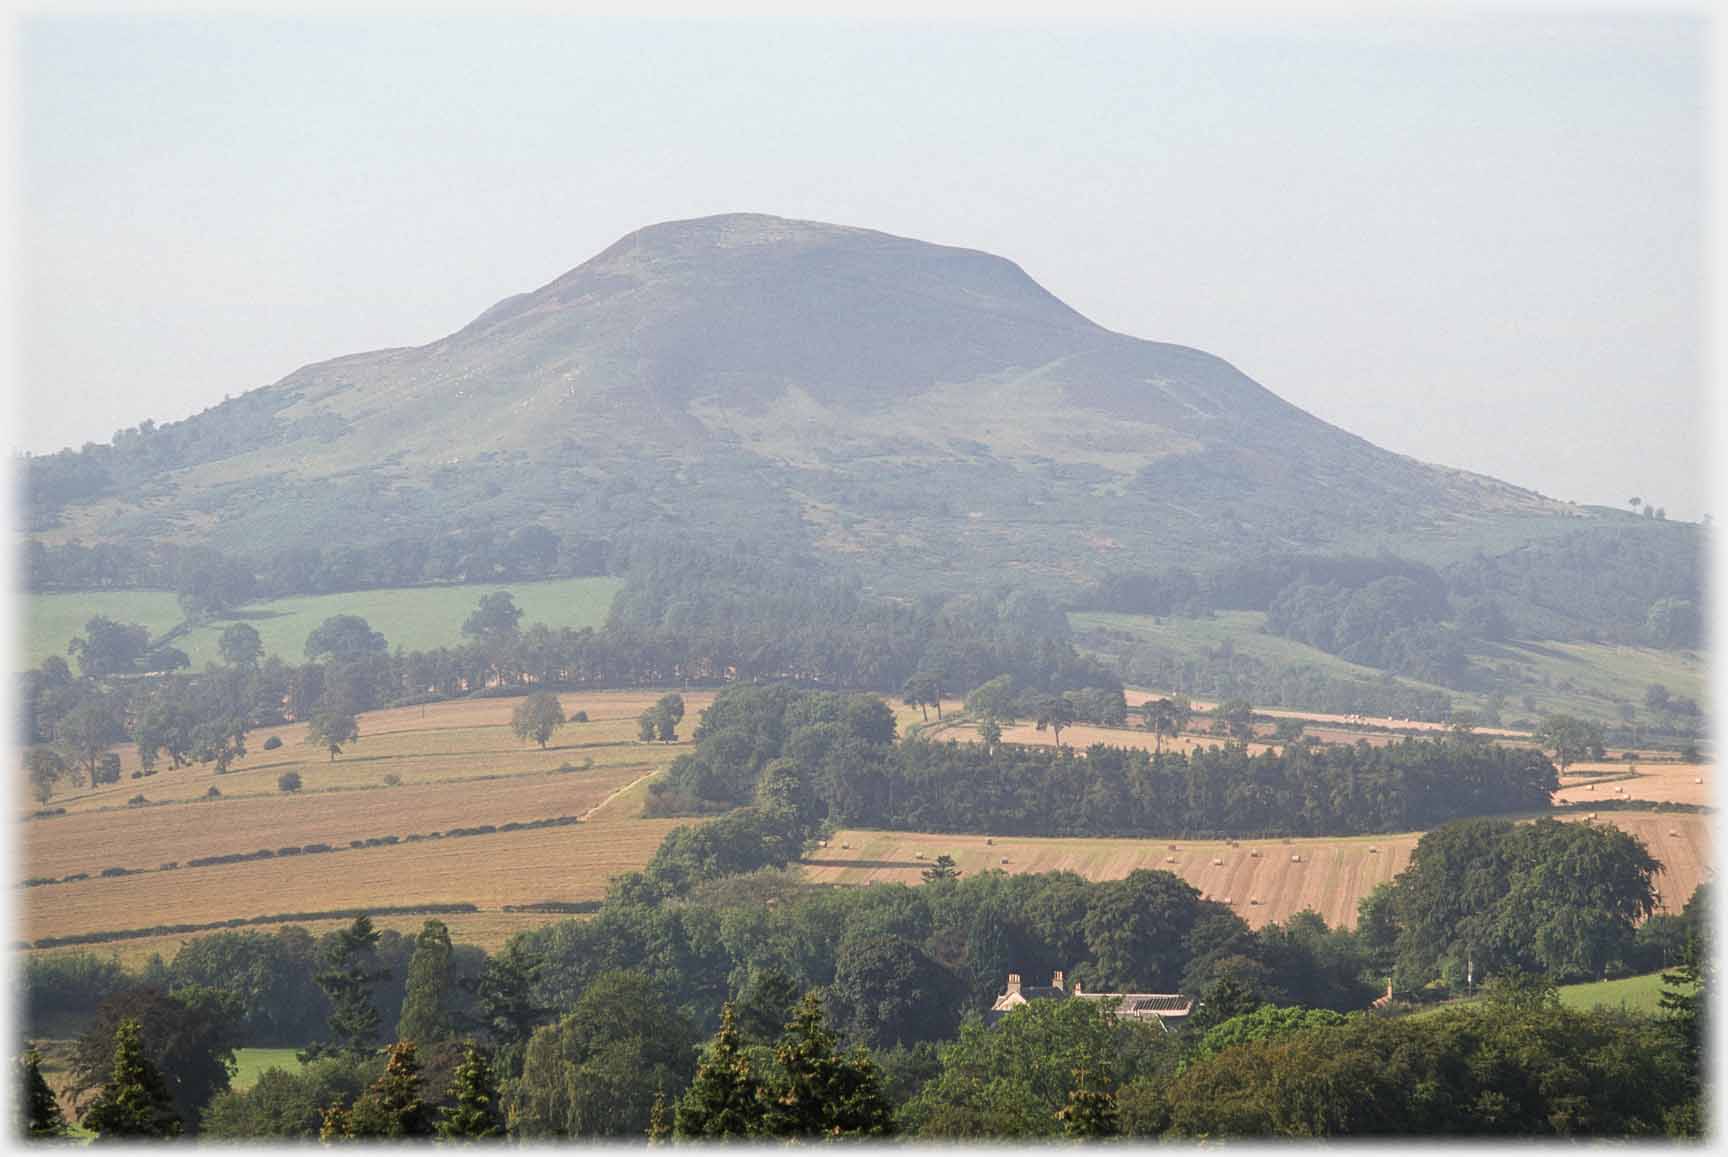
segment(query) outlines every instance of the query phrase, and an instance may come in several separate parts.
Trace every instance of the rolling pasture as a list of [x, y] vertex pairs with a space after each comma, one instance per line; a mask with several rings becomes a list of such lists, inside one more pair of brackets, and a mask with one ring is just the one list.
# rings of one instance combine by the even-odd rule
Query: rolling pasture
[[[1331, 926], [1354, 927], [1360, 899], [1405, 868], [1421, 833], [1281, 840], [1193, 841], [1147, 838], [987, 837], [982, 835], [850, 830], [840, 832], [804, 860], [804, 877], [815, 883], [865, 885], [877, 882], [918, 883], [922, 871], [940, 854], [952, 855], [962, 872], [1039, 873], [1066, 869], [1093, 880], [1116, 879], [1142, 868], [1175, 872], [1210, 899], [1225, 901], [1254, 928], [1286, 918], [1308, 907], [1320, 912]], [[1708, 815], [1602, 812], [1597, 822], [1617, 826], [1641, 838], [1664, 867], [1655, 883], [1667, 911], [1678, 911], [1700, 881], [1709, 878], [1710, 822]]]
[[[1648, 685], [1661, 682], [1675, 695], [1705, 701], [1707, 662], [1701, 653], [1597, 643], [1509, 642], [1477, 645], [1469, 659], [1477, 673], [1490, 674], [1507, 699], [1502, 711], [1507, 718], [1565, 713], [1616, 722], [1621, 701], [1641, 705]], [[1301, 642], [1264, 632], [1265, 613], [1257, 611], [1220, 611], [1210, 618], [1186, 618], [1075, 611], [1068, 616], [1083, 649], [1119, 654], [1140, 645], [1183, 656], [1200, 656], [1224, 645], [1274, 667], [1308, 667], [1345, 682], [1375, 683], [1387, 677], [1379, 670], [1355, 664]], [[1477, 710], [1484, 708], [1486, 697], [1398, 676], [1396, 682], [1450, 695], [1457, 706]]]
[[[444, 585], [366, 590], [314, 596], [299, 596], [250, 604], [226, 618], [196, 628], [172, 643], [187, 653], [195, 670], [220, 658], [217, 647], [221, 631], [233, 622], [246, 622], [259, 632], [266, 654], [277, 654], [290, 663], [303, 661], [306, 636], [327, 618], [339, 614], [359, 614], [394, 647], [425, 649], [459, 642], [461, 625], [483, 596], [499, 589], [511, 592], [526, 624], [541, 622], [553, 627], [599, 627], [604, 621], [622, 581], [605, 576], [515, 583]], [[68, 640], [81, 632], [88, 619], [99, 613], [123, 622], [141, 623], [159, 638], [183, 619], [172, 591], [121, 591], [34, 594], [27, 597], [23, 637], [25, 666], [35, 666], [50, 654], [65, 656]]]
[[[481, 699], [367, 713], [360, 718], [362, 739], [334, 763], [302, 743], [298, 726], [283, 727], [284, 747], [265, 753], [260, 732], [249, 739], [249, 754], [228, 775], [216, 776], [208, 766], [184, 768], [54, 799], [68, 814], [22, 824], [25, 875], [54, 878], [85, 871], [94, 878], [20, 891], [20, 934], [28, 939], [355, 907], [467, 902], [484, 910], [447, 921], [497, 943], [519, 928], [557, 916], [501, 912], [503, 905], [600, 899], [612, 874], [643, 867], [669, 828], [694, 821], [640, 819], [648, 781], [682, 752], [711, 693], [690, 692], [678, 744], [638, 742], [635, 718], [660, 693], [633, 691], [562, 695], [567, 711], [586, 710], [590, 723], [565, 725], [545, 751], [515, 739], [508, 724], [517, 699]], [[585, 817], [578, 824], [355, 848], [349, 841], [561, 817]], [[335, 851], [161, 871], [159, 865], [196, 858], [326, 843]], [[296, 795], [279, 793], [275, 777], [289, 769], [302, 771], [305, 788]], [[124, 801], [141, 790], [157, 804], [132, 808]], [[144, 869], [140, 874], [100, 878], [107, 867]], [[129, 770], [137, 757], [129, 745], [120, 751]], [[212, 783], [224, 793], [216, 800], [203, 798]]]

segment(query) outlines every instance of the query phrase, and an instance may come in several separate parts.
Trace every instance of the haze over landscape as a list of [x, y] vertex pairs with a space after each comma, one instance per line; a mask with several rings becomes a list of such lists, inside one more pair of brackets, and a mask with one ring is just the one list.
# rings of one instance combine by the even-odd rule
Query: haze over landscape
[[33, 20], [22, 25], [20, 256], [26, 448], [40, 452], [106, 438], [117, 426], [177, 418], [311, 362], [361, 349], [424, 343], [649, 222], [747, 210], [856, 225], [1007, 255], [1081, 312], [1113, 330], [1213, 351], [1299, 406], [1396, 451], [1504, 478], [1559, 498], [1616, 505], [1638, 493], [1689, 519], [1706, 511], [1699, 402], [1702, 62], [1691, 16], [1484, 15], [1423, 20], [1389, 16], [1153, 22], [1119, 28], [586, 22], [488, 18], [396, 24], [350, 18]]
[[20, 639], [13, 656], [17, 1131], [41, 1140], [318, 1141], [1173, 1141], [1447, 1135], [1692, 1140], [1718, 1132], [1704, 1032], [1713, 1019], [1714, 775], [1698, 330], [1698, 19], [1482, 15], [1045, 26], [441, 19], [34, 19], [24, 24], [25, 445], [14, 459]]

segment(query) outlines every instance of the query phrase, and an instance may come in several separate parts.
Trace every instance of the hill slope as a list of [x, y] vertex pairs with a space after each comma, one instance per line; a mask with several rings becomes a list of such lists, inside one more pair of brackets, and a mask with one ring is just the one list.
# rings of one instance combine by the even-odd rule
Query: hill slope
[[856, 229], [752, 214], [659, 224], [637, 231], [547, 286], [497, 303], [464, 329], [423, 347], [370, 352], [316, 364], [180, 423], [122, 433], [100, 465], [66, 454], [32, 462], [33, 513], [44, 542], [170, 538], [250, 554], [302, 544], [335, 545], [534, 524], [601, 537], [663, 532], [837, 555], [885, 587], [955, 586], [1012, 566], [1039, 583], [1061, 586], [1110, 568], [1225, 558], [1247, 550], [1390, 549], [1433, 558], [1511, 546], [1587, 519], [1626, 516], [1568, 507], [1498, 481], [1393, 455], [1289, 405], [1220, 359], [1196, 350], [1120, 335], [1088, 322], [1003, 258]]

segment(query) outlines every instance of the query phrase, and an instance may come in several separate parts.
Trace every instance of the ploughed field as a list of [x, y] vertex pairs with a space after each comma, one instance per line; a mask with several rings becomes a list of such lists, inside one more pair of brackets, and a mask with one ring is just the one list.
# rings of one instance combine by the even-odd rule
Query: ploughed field
[[[566, 713], [585, 710], [591, 722], [561, 727], [546, 751], [515, 739], [508, 723], [519, 698], [479, 699], [367, 713], [359, 719], [361, 738], [331, 764], [325, 752], [304, 746], [302, 725], [270, 729], [248, 736], [248, 755], [223, 776], [205, 764], [132, 780], [137, 753], [125, 745], [121, 783], [55, 797], [68, 813], [21, 823], [22, 877], [58, 879], [82, 873], [87, 879], [20, 889], [20, 937], [28, 940], [349, 908], [471, 902], [483, 910], [467, 918], [496, 916], [485, 932], [500, 941], [528, 918], [545, 921], [558, 915], [503, 913], [504, 905], [598, 900], [612, 875], [643, 867], [670, 828], [693, 820], [640, 819], [649, 780], [684, 750], [711, 692], [689, 692], [678, 744], [641, 743], [635, 718], [659, 695], [658, 691], [562, 694]], [[304, 788], [291, 796], [277, 790], [277, 777], [287, 769], [301, 772]], [[254, 853], [269, 849], [271, 857], [192, 867], [191, 860]], [[267, 734], [283, 735], [282, 748], [262, 751]], [[128, 806], [127, 799], [142, 792], [149, 806]], [[102, 877], [104, 869], [126, 869], [128, 874]], [[211, 784], [223, 795], [205, 799]]]
[[[1253, 927], [1284, 920], [1307, 907], [1319, 912], [1332, 927], [1355, 927], [1359, 900], [1406, 867], [1421, 833], [1280, 840], [1202, 841], [1147, 838], [987, 837], [983, 835], [850, 830], [838, 833], [804, 860], [804, 877], [814, 883], [864, 885], [879, 882], [919, 883], [922, 871], [940, 854], [952, 855], [963, 874], [999, 870], [1015, 874], [1070, 870], [1092, 880], [1117, 879], [1141, 868], [1174, 871], [1210, 899], [1225, 901]], [[1664, 866], [1655, 882], [1666, 911], [1676, 912], [1710, 872], [1710, 816], [1696, 813], [1602, 812], [1594, 822], [1614, 825], [1639, 837]], [[1566, 813], [1561, 818], [1591, 823], [1580, 813]]]

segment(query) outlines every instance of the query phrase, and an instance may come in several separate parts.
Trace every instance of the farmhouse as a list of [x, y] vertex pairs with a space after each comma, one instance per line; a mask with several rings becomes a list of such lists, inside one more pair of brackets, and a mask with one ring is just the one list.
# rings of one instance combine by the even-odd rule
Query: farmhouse
[[1019, 973], [1008, 973], [1006, 989], [997, 999], [985, 1019], [987, 1024], [994, 1024], [1015, 1008], [1037, 999], [1074, 999], [1114, 1002], [1117, 1016], [1126, 1019], [1157, 1023], [1169, 1032], [1192, 1012], [1192, 999], [1178, 994], [1085, 992], [1077, 981], [1070, 991], [1065, 985], [1065, 973], [1056, 971], [1049, 986], [1025, 986]]

